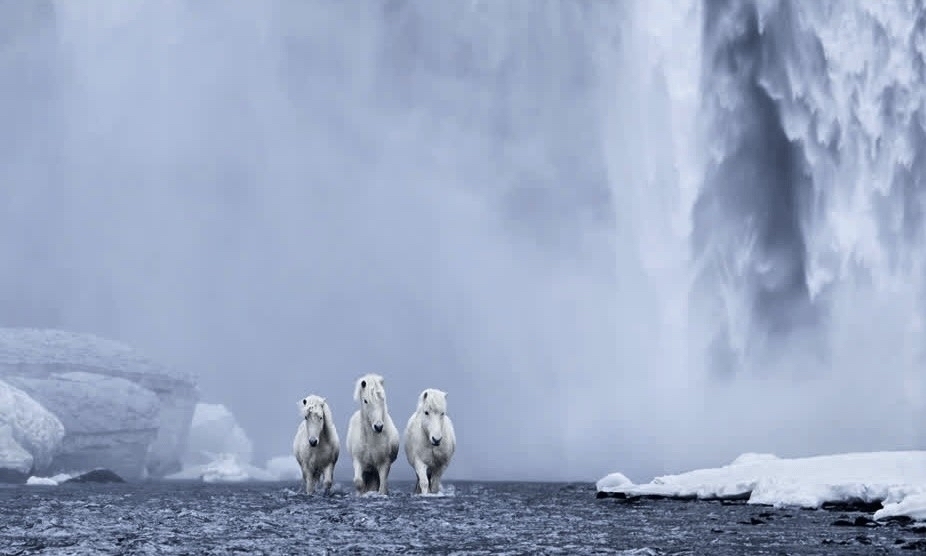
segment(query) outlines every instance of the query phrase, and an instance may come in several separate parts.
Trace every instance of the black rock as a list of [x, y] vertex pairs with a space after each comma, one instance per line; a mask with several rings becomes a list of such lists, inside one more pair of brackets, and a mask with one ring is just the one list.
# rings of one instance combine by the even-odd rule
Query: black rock
[[614, 492], [596, 491], [596, 499], [609, 498], [614, 498], [623, 499], [627, 498], [626, 494], [621, 492]]
[[107, 469], [96, 469], [69, 479], [63, 482], [66, 483], [122, 483], [126, 482], [124, 479], [112, 471]]
[[857, 500], [851, 500], [839, 502], [827, 502], [822, 505], [822, 509], [826, 510], [871, 513], [873, 513], [883, 507], [881, 501], [869, 502], [856, 499]]
[[766, 521], [756, 517], [751, 517], [749, 521], [742, 521], [738, 522], [738, 523], [746, 525], [757, 525], [764, 524], [768, 523]]
[[834, 526], [853, 527], [876, 527], [880, 525], [877, 522], [866, 516], [857, 516], [854, 520], [850, 520], [847, 516], [842, 516], [831, 524]]
[[882, 520], [885, 522], [898, 524], [902, 526], [907, 526], [914, 522], [914, 520], [907, 516], [891, 516]]
[[0, 468], [0, 484], [25, 484], [29, 475], [10, 469]]
[[926, 551], [926, 540], [921, 539], [921, 540], [910, 541], [903, 545], [899, 548], [906, 550], [911, 550]]

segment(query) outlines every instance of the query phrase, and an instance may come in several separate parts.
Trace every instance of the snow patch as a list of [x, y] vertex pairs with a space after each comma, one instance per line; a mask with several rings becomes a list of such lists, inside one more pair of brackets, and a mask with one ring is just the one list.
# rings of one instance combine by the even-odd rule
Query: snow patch
[[59, 483], [52, 479], [43, 477], [30, 476], [27, 480], [26, 485], [31, 486], [57, 486]]
[[748, 496], [748, 503], [784, 507], [818, 508], [827, 503], [851, 502], [882, 503], [884, 508], [875, 513], [875, 519], [903, 516], [926, 521], [926, 451], [898, 451], [837, 454], [802, 458], [782, 459], [770, 454], [744, 454], [728, 465], [718, 468], [701, 469], [679, 474], [657, 477], [647, 484], [634, 484], [618, 472], [604, 477], [596, 485], [599, 492], [623, 494], [627, 496], [659, 496], [679, 498], [717, 499]]

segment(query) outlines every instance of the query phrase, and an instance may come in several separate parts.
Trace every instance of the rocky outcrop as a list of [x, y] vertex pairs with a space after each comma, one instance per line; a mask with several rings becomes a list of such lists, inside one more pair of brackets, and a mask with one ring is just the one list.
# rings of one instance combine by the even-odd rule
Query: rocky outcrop
[[0, 329], [0, 378], [19, 389], [59, 419], [64, 429], [64, 436], [51, 462], [39, 468], [43, 472], [70, 472], [105, 467], [128, 479], [163, 476], [179, 469], [198, 393], [191, 377], [163, 367], [122, 344], [93, 336], [53, 330], [16, 329]]

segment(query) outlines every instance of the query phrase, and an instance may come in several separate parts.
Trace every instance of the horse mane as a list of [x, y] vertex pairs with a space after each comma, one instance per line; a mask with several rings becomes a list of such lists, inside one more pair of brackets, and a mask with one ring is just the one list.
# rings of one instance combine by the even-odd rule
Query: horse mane
[[418, 403], [417, 410], [420, 412], [426, 409], [430, 410], [431, 409], [443, 411], [446, 411], [446, 392], [436, 389], [429, 388], [422, 391], [418, 398]]
[[327, 403], [328, 402], [323, 400], [322, 404], [324, 419], [324, 424], [323, 431], [335, 445], [339, 444], [339, 439], [335, 427], [333, 418], [330, 407]]
[[[384, 386], [384, 378], [380, 375], [370, 373], [372, 374], [367, 374], [357, 379], [354, 392], [354, 401], [360, 402], [361, 396], [361, 392], [366, 389], [371, 389], [382, 394], [382, 397], [385, 398]], [[361, 385], [365, 383], [366, 387]]]

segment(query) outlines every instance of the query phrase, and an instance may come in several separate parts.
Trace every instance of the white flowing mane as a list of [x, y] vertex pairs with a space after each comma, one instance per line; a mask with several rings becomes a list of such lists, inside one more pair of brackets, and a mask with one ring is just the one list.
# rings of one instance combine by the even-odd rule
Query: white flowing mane
[[371, 396], [385, 401], [384, 377], [376, 374], [367, 374], [357, 380], [354, 393], [354, 400], [359, 402], [363, 391], [371, 392]]

